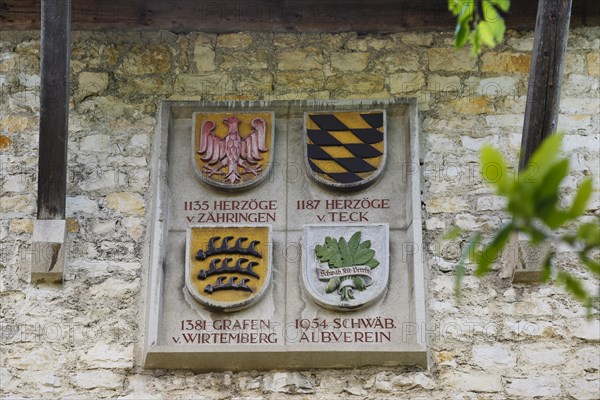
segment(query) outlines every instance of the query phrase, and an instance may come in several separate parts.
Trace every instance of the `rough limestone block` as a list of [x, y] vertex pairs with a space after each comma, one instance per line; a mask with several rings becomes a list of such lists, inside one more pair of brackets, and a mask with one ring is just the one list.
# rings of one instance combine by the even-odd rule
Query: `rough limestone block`
[[550, 244], [546, 243], [537, 245], [533, 245], [522, 237], [513, 234], [509, 241], [502, 254], [503, 267], [502, 278], [512, 278], [512, 283], [541, 283], [542, 279], [544, 262], [550, 250]]
[[66, 240], [66, 235], [67, 229], [66, 220], [35, 220], [32, 241], [32, 258], [31, 279], [32, 283], [59, 283], [63, 281], [64, 263], [64, 247]]

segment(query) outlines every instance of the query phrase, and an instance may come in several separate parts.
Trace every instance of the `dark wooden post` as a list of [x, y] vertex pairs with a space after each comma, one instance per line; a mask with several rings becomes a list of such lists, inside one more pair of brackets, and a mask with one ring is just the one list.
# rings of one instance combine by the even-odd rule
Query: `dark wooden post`
[[65, 254], [66, 228], [65, 212], [66, 204], [68, 126], [69, 104], [71, 0], [41, 0], [41, 72], [38, 179], [37, 219], [35, 222], [32, 240], [32, 257], [31, 276], [32, 282], [45, 282], [50, 283], [61, 282], [63, 278]]
[[70, 46], [71, 0], [42, 0], [41, 5], [41, 82], [40, 105], [39, 148], [37, 219], [65, 219], [67, 168], [68, 117], [69, 109]]
[[560, 99], [562, 78], [571, 12], [572, 0], [539, 0], [537, 14], [532, 59], [529, 80], [519, 166], [520, 171], [524, 169], [532, 154], [537, 149], [544, 138], [556, 131]]
[[[531, 66], [530, 71], [526, 106], [519, 164], [519, 170], [524, 170], [532, 155], [546, 137], [556, 131], [559, 109], [563, 70], [565, 58], [571, 12], [572, 0], [539, 0], [537, 13]], [[543, 262], [550, 246], [533, 246], [514, 235], [509, 240], [508, 245], [503, 253], [504, 277], [512, 277], [512, 283], [538, 283], [542, 281], [543, 271]]]

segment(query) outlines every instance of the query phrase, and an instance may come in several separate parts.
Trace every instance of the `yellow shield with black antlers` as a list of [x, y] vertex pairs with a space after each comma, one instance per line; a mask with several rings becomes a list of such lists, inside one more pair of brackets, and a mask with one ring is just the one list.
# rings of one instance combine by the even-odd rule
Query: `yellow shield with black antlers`
[[192, 162], [197, 180], [221, 189], [230, 190], [248, 188], [258, 184], [266, 178], [271, 169], [274, 140], [274, 112], [198, 112], [193, 114], [192, 131]]
[[250, 306], [256, 303], [267, 291], [270, 283], [272, 274], [271, 259], [271, 232], [269, 226], [224, 226], [191, 226], [187, 228], [186, 267], [185, 280], [187, 289], [194, 299], [208, 309], [220, 311], [236, 311]]

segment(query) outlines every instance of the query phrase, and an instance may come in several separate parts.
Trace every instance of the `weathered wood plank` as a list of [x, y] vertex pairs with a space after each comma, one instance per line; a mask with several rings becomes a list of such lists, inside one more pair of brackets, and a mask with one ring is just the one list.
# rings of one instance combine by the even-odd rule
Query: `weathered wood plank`
[[[214, 0], [206, 1], [184, 0], [73, 0], [73, 30], [167, 30], [175, 32], [203, 31], [208, 32], [262, 31], [285, 32], [337, 32], [350, 31], [379, 33], [416, 30], [452, 30], [456, 21], [447, 10], [447, 0], [372, 0], [368, 1], [354, 0]], [[40, 0], [3, 0], [0, 4], [0, 30], [29, 29], [40, 29]], [[508, 27], [516, 29], [530, 29], [534, 28], [537, 2], [533, 0], [512, 1], [511, 9], [506, 18]], [[600, 26], [600, 2], [596, 0], [576, 0], [573, 6], [571, 26]]]
[[70, 29], [71, 23], [71, 0], [42, 0], [41, 7], [42, 23], [41, 28], [41, 70], [40, 103], [39, 146], [37, 218], [42, 220], [51, 219], [65, 220], [66, 185], [67, 181], [67, 157], [69, 90]]
[[558, 115], [564, 65], [571, 12], [572, 0], [539, 0], [529, 81], [522, 139], [519, 169], [523, 170], [533, 153], [545, 138], [556, 130]]

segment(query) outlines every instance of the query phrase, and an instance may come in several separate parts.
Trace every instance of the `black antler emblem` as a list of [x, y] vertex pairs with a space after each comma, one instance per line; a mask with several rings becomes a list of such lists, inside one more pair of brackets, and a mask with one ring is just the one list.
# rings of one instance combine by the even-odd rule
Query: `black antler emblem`
[[[230, 257], [223, 258], [215, 257], [211, 259], [208, 268], [200, 269], [197, 274], [197, 279], [203, 281], [211, 276], [228, 274], [243, 275], [254, 278], [260, 279], [259, 273], [253, 269], [260, 266], [260, 262], [254, 261], [242, 256], [250, 256], [262, 259], [262, 254], [257, 251], [256, 246], [261, 242], [258, 240], [252, 240], [246, 248], [243, 243], [249, 240], [247, 237], [239, 237], [232, 246], [235, 236], [224, 236], [221, 240], [221, 236], [212, 236], [208, 241], [207, 248], [198, 250], [195, 256], [196, 260], [203, 262], [207, 262], [209, 257], [226, 254], [241, 255], [234, 263], [234, 258]], [[232, 276], [225, 284], [226, 276], [219, 276], [215, 283], [206, 285], [204, 291], [209, 294], [221, 290], [236, 290], [253, 292], [253, 289], [246, 284], [252, 279], [245, 278], [235, 283], [239, 276]]]
[[227, 283], [223, 283], [226, 277], [219, 277], [214, 285], [209, 284], [205, 287], [204, 291], [210, 294], [216, 291], [223, 290], [234, 290], [247, 291], [252, 292], [252, 289], [245, 284], [251, 279], [243, 279], [238, 283], [233, 283], [239, 278], [235, 277], [231, 277]]
[[229, 254], [252, 255], [262, 259], [262, 255], [256, 250], [256, 246], [261, 242], [257, 240], [252, 241], [247, 248], [242, 247], [242, 242], [247, 241], [247, 237], [241, 237], [237, 239], [233, 247], [229, 246], [228, 242], [234, 238], [234, 236], [227, 236], [223, 238], [220, 247], [215, 247], [215, 241], [219, 240], [220, 236], [214, 236], [209, 239], [207, 250], [199, 249], [196, 255], [196, 260], [202, 261], [212, 255]]
[[[237, 260], [235, 266], [229, 266], [228, 263], [232, 261], [232, 258], [225, 258], [222, 262], [220, 267], [217, 268], [216, 265], [222, 260], [220, 258], [216, 258], [211, 261], [208, 270], [200, 270], [197, 276], [199, 280], [203, 280], [212, 275], [230, 273], [235, 273], [243, 275], [249, 275], [259, 279], [260, 277], [257, 273], [253, 271], [253, 267], [254, 267], [260, 264], [257, 262], [249, 262], [249, 260], [245, 258], [241, 258]], [[246, 267], [240, 266], [247, 261], [248, 263]]]

